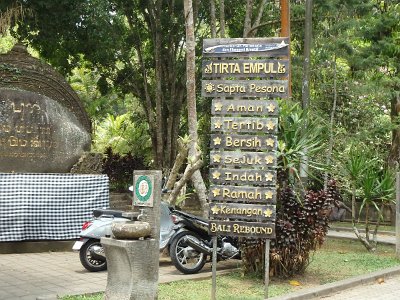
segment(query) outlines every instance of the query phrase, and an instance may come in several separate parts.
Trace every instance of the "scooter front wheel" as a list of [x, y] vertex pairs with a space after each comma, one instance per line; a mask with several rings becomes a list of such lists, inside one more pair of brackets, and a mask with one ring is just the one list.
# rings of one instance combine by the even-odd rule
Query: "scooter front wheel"
[[[93, 272], [102, 271], [107, 269], [107, 263], [104, 254], [104, 249], [99, 240], [90, 239], [82, 246], [79, 253], [80, 255], [80, 259], [81, 263], [87, 271]], [[104, 259], [101, 257], [103, 255]], [[99, 253], [100, 255], [96, 254]]]
[[173, 240], [170, 247], [170, 252], [171, 260], [175, 267], [180, 271], [185, 274], [191, 274], [198, 273], [203, 267], [206, 262], [206, 254], [205, 254], [194, 249], [186, 243], [186, 237], [190, 236], [194, 240], [200, 241], [200, 237], [196, 234], [188, 231], [184, 231], [176, 235]]

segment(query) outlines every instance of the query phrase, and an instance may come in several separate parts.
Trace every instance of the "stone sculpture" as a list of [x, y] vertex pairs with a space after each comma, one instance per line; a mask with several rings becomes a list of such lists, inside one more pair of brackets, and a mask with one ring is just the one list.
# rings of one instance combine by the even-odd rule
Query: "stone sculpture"
[[0, 172], [8, 172], [67, 173], [79, 159], [85, 151], [89, 151], [91, 143], [91, 123], [78, 97], [62, 76], [55, 71], [52, 67], [29, 55], [24, 46], [18, 44], [7, 54], [0, 55]]

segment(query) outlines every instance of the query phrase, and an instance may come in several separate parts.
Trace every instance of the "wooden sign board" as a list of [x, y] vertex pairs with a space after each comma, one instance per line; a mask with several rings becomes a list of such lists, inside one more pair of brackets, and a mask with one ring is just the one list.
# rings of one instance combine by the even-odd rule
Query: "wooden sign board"
[[289, 38], [273, 37], [275, 38], [230, 38], [208, 39], [203, 39], [203, 57], [289, 57]]
[[238, 166], [243, 167], [255, 167], [272, 168], [276, 167], [276, 154], [272, 152], [251, 152], [229, 151], [210, 151], [210, 165], [222, 165], [230, 167]]
[[277, 146], [277, 136], [262, 135], [264, 136], [252, 135], [239, 135], [231, 134], [233, 135], [211, 134], [211, 148], [220, 148], [230, 150], [235, 150], [239, 149], [248, 150], [276, 150]]
[[250, 220], [265, 221], [275, 221], [276, 217], [276, 205], [264, 205], [250, 204], [228, 203], [210, 203], [209, 209], [209, 213], [210, 219], [236, 219], [245, 220], [252, 221]]
[[220, 60], [203, 61], [202, 66], [203, 78], [213, 78], [217, 77], [221, 78], [230, 77], [242, 78], [244, 77], [248, 78], [255, 77], [272, 79], [273, 78], [284, 78], [288, 77], [289, 71], [289, 60]]
[[268, 118], [246, 117], [211, 117], [211, 131], [227, 132], [250, 133], [263, 133], [276, 134], [278, 130], [278, 118]]
[[278, 105], [277, 101], [267, 100], [252, 100], [248, 99], [244, 100], [243, 99], [239, 100], [234, 99], [232, 100], [225, 100], [216, 98], [212, 100], [212, 111], [211, 111], [213, 115], [236, 115], [271, 116], [277, 116], [279, 112]]
[[242, 236], [252, 238], [268, 238], [270, 239], [275, 238], [275, 223], [248, 222], [234, 221], [224, 221], [210, 220], [209, 223], [209, 233], [212, 235], [221, 235], [238, 236]]
[[288, 95], [288, 80], [203, 80], [201, 92], [203, 97], [259, 97], [282, 98], [286, 98]]
[[212, 201], [242, 202], [253, 203], [276, 204], [276, 189], [273, 187], [240, 186], [221, 185], [210, 185], [209, 200]]
[[276, 186], [276, 171], [272, 170], [243, 169], [212, 168], [210, 170], [210, 183], [221, 184], [225, 183], [228, 184], [257, 185], [264, 186]]

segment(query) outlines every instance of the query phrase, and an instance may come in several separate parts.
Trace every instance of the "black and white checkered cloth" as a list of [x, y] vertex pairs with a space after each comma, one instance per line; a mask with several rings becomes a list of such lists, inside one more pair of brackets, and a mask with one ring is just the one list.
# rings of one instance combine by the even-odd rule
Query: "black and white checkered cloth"
[[7, 241], [40, 240], [61, 240], [74, 239], [78, 237], [83, 223], [91, 218], [93, 209], [107, 207], [109, 206], [109, 184], [107, 175], [60, 174], [20, 174], [0, 173], [0, 242]]

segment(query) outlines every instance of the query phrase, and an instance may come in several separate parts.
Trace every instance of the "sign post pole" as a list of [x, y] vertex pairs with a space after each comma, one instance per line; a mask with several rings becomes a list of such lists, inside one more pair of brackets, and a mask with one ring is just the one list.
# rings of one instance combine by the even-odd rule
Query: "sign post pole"
[[400, 172], [397, 172], [396, 175], [396, 224], [395, 222], [396, 228], [395, 226], [396, 232], [396, 254], [397, 258], [400, 258]]
[[211, 298], [212, 300], [216, 300], [216, 277], [217, 253], [217, 236], [213, 236], [212, 241], [213, 245], [213, 249], [212, 266], [212, 294]]
[[269, 260], [270, 244], [270, 240], [266, 238], [265, 243], [265, 276], [264, 280], [265, 284], [265, 299], [268, 299], [269, 277], [269, 265], [270, 261]]

